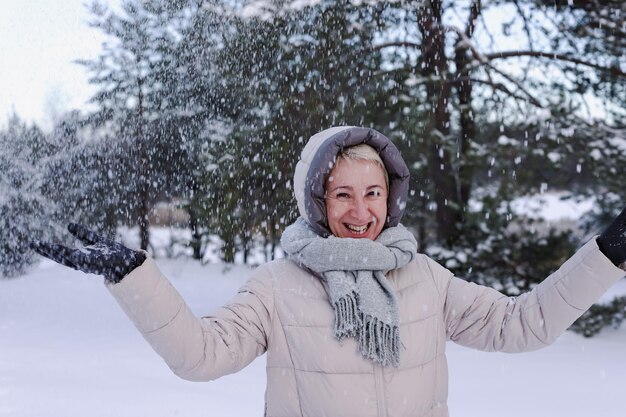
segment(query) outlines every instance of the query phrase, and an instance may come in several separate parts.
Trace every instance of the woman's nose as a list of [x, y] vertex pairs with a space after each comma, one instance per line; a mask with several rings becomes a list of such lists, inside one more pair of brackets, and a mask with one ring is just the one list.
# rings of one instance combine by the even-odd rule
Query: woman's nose
[[353, 209], [353, 215], [356, 219], [361, 220], [368, 220], [370, 216], [369, 211], [368, 205], [364, 198], [356, 198], [354, 202]]

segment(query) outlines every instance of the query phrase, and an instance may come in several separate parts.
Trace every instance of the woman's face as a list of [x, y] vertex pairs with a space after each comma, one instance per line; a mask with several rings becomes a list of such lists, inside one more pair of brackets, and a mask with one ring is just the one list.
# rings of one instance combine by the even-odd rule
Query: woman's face
[[334, 166], [326, 183], [326, 209], [330, 231], [336, 236], [342, 238], [366, 238], [375, 240], [383, 229], [387, 214], [387, 188], [383, 170], [377, 163], [363, 160], [340, 159]]

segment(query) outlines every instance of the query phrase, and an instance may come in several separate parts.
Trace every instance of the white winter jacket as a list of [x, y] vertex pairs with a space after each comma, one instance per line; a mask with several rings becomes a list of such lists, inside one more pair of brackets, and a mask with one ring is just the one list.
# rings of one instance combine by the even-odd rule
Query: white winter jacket
[[146, 339], [177, 375], [188, 380], [211, 380], [239, 370], [267, 351], [266, 416], [277, 417], [403, 417], [447, 416], [448, 381], [445, 344], [448, 339], [473, 348], [491, 351], [520, 352], [541, 348], [551, 343], [616, 281], [624, 275], [624, 271], [616, 267], [600, 252], [592, 239], [559, 269], [531, 291], [516, 298], [508, 298], [492, 289], [476, 285], [454, 277], [450, 272], [426, 256], [420, 255], [405, 267], [390, 272], [387, 276], [398, 297], [402, 348], [399, 367], [384, 368], [362, 358], [352, 337], [340, 343], [333, 337], [333, 314], [323, 282], [288, 260], [279, 260], [259, 267], [247, 283], [227, 305], [202, 318], [195, 317], [178, 293], [163, 276], [152, 259], [148, 259], [119, 283], [107, 286]]

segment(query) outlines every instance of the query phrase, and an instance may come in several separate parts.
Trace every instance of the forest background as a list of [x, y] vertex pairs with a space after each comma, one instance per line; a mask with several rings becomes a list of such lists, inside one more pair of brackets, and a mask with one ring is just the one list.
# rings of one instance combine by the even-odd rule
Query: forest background
[[[36, 260], [27, 245], [31, 239], [66, 240], [65, 223], [76, 220], [113, 237], [120, 226], [137, 227], [141, 247], [150, 250], [150, 227], [160, 223], [189, 229], [188, 257], [202, 261], [213, 238], [219, 236], [222, 261], [231, 263], [238, 253], [245, 264], [253, 248], [262, 247], [267, 261], [277, 255], [280, 232], [298, 216], [289, 181], [301, 150], [309, 136], [332, 125], [368, 125], [390, 137], [400, 148], [411, 171], [410, 195], [403, 223], [414, 232], [421, 249], [461, 277], [493, 287], [512, 297], [526, 291], [554, 270], [587, 238], [598, 232], [626, 205], [624, 178], [626, 162], [626, 47], [626, 5], [621, 1], [597, 0], [436, 1], [234, 0], [126, 0], [118, 11], [96, 2], [90, 4], [91, 26], [107, 35], [98, 59], [77, 61], [86, 68], [96, 89], [89, 111], [79, 109], [59, 116], [50, 132], [13, 114], [0, 130], [0, 271], [4, 277], [17, 277]], [[553, 191], [571, 200], [593, 199], [593, 209], [574, 225], [549, 224], [517, 213], [512, 206], [517, 198]], [[620, 325], [625, 315], [626, 297], [619, 297], [609, 304], [593, 307], [573, 327], [589, 337], [607, 325]], [[183, 215], [159, 219], [164, 204]]]

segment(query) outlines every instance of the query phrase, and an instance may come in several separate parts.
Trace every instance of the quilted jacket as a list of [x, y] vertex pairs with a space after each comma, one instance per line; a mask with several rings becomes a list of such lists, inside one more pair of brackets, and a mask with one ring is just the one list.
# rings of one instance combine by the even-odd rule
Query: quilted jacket
[[340, 343], [333, 336], [333, 314], [323, 281], [288, 260], [278, 260], [259, 267], [229, 303], [204, 317], [197, 318], [150, 258], [117, 284], [109, 284], [108, 288], [146, 339], [177, 376], [193, 381], [212, 380], [239, 370], [263, 353], [267, 353], [266, 416], [277, 417], [386, 417], [432, 417], [447, 416], [447, 367], [445, 347], [447, 339], [477, 349], [492, 351], [521, 352], [540, 348], [551, 343], [613, 283], [624, 276], [624, 271], [616, 267], [600, 252], [594, 238], [584, 246], [558, 270], [531, 291], [516, 298], [509, 298], [490, 288], [478, 286], [455, 277], [447, 270], [423, 254], [404, 267], [390, 272], [387, 277], [398, 295], [401, 322], [400, 333], [402, 347], [399, 367], [382, 368], [359, 355], [354, 339], [349, 338]]

